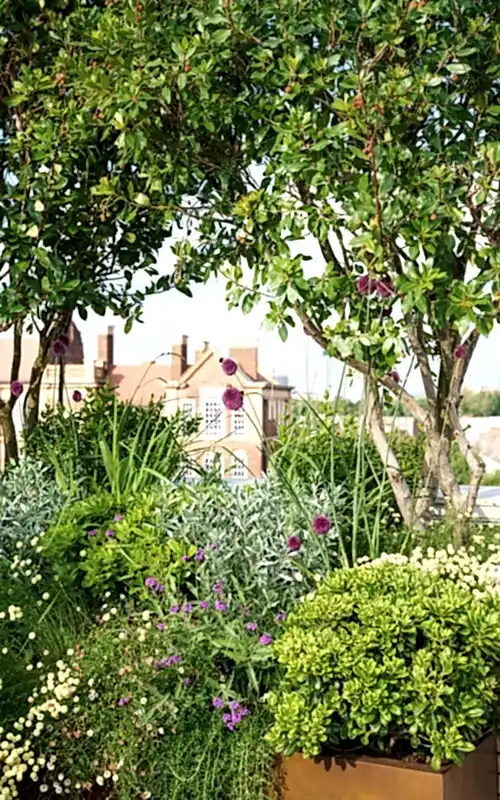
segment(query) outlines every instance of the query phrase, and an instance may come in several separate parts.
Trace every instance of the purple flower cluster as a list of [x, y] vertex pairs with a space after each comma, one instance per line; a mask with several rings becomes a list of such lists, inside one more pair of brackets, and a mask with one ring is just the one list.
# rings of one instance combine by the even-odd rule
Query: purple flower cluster
[[145, 580], [145, 587], [153, 590], [158, 593], [162, 593], [165, 589], [164, 585], [160, 583], [157, 579], [149, 575]]
[[238, 724], [242, 721], [244, 717], [248, 715], [249, 710], [236, 701], [232, 701], [229, 705], [230, 711], [222, 714], [222, 720], [228, 730], [232, 732], [237, 724]]
[[131, 700], [131, 696], [126, 696], [121, 698], [117, 701], [117, 705], [122, 706], [128, 705], [129, 704]]
[[165, 669], [180, 663], [182, 658], [176, 654], [171, 654], [160, 659], [154, 662], [154, 668], [158, 670]]
[[324, 535], [330, 530], [331, 526], [331, 522], [329, 518], [323, 515], [318, 515], [313, 521], [313, 529], [316, 534], [320, 535]]
[[221, 600], [217, 600], [215, 603], [215, 607], [216, 611], [223, 612], [223, 613], [228, 611], [228, 607], [227, 603]]
[[257, 629], [257, 623], [253, 622], [249, 622], [246, 627], [249, 632], [255, 632]]
[[228, 376], [232, 376], [232, 375], [236, 374], [238, 367], [237, 363], [231, 358], [221, 358], [220, 361], [222, 368], [223, 373]]
[[387, 278], [381, 279], [372, 279], [369, 275], [365, 274], [357, 279], [356, 287], [359, 294], [363, 296], [370, 295], [376, 293], [382, 298], [385, 299], [393, 296], [395, 292], [394, 286], [391, 280]]
[[267, 646], [272, 644], [273, 643], [273, 639], [269, 634], [265, 633], [259, 639], [259, 643], [264, 646]]

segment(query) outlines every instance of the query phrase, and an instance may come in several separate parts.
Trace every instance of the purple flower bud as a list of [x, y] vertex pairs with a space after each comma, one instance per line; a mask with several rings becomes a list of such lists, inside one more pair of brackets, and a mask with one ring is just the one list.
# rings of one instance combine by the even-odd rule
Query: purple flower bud
[[123, 515], [119, 514], [116, 514], [114, 517], [114, 521], [117, 522], [119, 522], [123, 520]]
[[222, 581], [218, 581], [213, 585], [212, 590], [213, 592], [219, 595], [223, 594], [224, 584]]
[[169, 610], [171, 614], [175, 614], [179, 613], [180, 609], [180, 606], [176, 604], [172, 605]]
[[130, 696], [126, 696], [119, 699], [117, 704], [120, 706], [128, 705], [130, 703], [131, 699], [131, 697]]
[[209, 605], [209, 604], [207, 601], [203, 600], [204, 601], [200, 601], [199, 606], [201, 610], [204, 610], [208, 609]]
[[246, 627], [248, 631], [253, 632], [257, 630], [257, 623], [253, 622], [249, 622]]
[[212, 543], [210, 546], [213, 551], [218, 551], [219, 549], [219, 544], [217, 543]]
[[218, 611], [223, 612], [227, 612], [228, 608], [227, 604], [223, 601], [219, 600], [217, 600], [215, 604], [215, 609]]
[[224, 704], [224, 700], [220, 697], [214, 697], [212, 700], [212, 706], [217, 709], [223, 708]]
[[155, 591], [158, 593], [163, 593], [165, 588], [163, 584], [159, 583], [157, 583], [157, 585], [155, 587]]
[[74, 390], [72, 394], [72, 399], [75, 403], [79, 403], [82, 401], [83, 397], [82, 392], [78, 390]]
[[323, 515], [319, 515], [314, 519], [312, 527], [315, 533], [319, 535], [324, 535], [330, 530], [331, 526], [331, 522], [329, 518]]
[[148, 588], [154, 588], [156, 587], [158, 582], [157, 581], [154, 577], [148, 576], [145, 580], [145, 586]]
[[164, 631], [166, 627], [165, 623], [158, 623], [157, 622], [156, 627], [159, 631]]
[[16, 380], [11, 383], [10, 388], [11, 393], [13, 397], [18, 398], [21, 396], [24, 390], [23, 384], [19, 381]]
[[95, 537], [98, 533], [97, 529], [92, 529], [88, 531], [88, 536], [91, 537]]
[[222, 402], [226, 409], [233, 411], [237, 411], [241, 409], [243, 405], [243, 392], [235, 387], [229, 386], [223, 391], [222, 397]]
[[183, 609], [182, 609], [184, 613], [189, 614], [193, 612], [193, 604], [191, 603], [186, 603], [183, 607]]
[[466, 358], [468, 354], [468, 349], [467, 345], [463, 344], [460, 344], [455, 348], [454, 353], [454, 358], [458, 360], [462, 360]]
[[105, 535], [109, 538], [113, 538], [116, 536], [116, 532], [112, 529], [108, 529], [105, 533]]
[[276, 616], [276, 621], [279, 623], [283, 622], [286, 618], [286, 616], [285, 612], [279, 612]]
[[63, 357], [67, 353], [67, 347], [61, 339], [58, 339], [53, 342], [52, 347], [52, 352], [54, 356], [59, 357]]
[[205, 553], [203, 549], [200, 548], [195, 555], [195, 560], [200, 561], [204, 561], [205, 557]]
[[288, 548], [289, 552], [297, 552], [302, 548], [302, 543], [300, 537], [295, 535], [293, 535], [288, 538]]
[[375, 287], [375, 282], [367, 275], [362, 275], [357, 281], [356, 287], [359, 294], [364, 296], [370, 294], [374, 291]]
[[237, 363], [231, 358], [221, 358], [220, 361], [222, 367], [222, 371], [223, 371], [225, 375], [230, 376], [234, 375], [237, 371], [238, 367]]
[[268, 634], [263, 634], [259, 639], [259, 643], [264, 646], [271, 645], [273, 641], [272, 637]]
[[181, 560], [184, 562], [188, 562], [190, 557], [187, 555], [182, 555]]

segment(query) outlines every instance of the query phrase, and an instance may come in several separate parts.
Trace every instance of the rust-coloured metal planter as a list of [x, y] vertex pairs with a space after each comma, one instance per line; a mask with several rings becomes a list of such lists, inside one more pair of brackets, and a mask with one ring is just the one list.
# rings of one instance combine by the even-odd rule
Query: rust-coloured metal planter
[[496, 751], [496, 740], [491, 734], [480, 742], [475, 751], [468, 755], [461, 766], [451, 765], [436, 773], [423, 765], [403, 763], [395, 760], [362, 757], [354, 759], [319, 757], [313, 760], [308, 760], [297, 754], [283, 762], [283, 800], [497, 800]]

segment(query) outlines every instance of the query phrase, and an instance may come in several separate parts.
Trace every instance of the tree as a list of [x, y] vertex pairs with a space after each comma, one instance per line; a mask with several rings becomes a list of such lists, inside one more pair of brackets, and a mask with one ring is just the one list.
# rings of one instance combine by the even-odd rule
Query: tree
[[[14, 355], [11, 366], [11, 396], [0, 401], [0, 424], [3, 429], [7, 459], [17, 459], [17, 442], [12, 413], [19, 398], [19, 372], [24, 331], [39, 332], [39, 348], [24, 401], [25, 424], [29, 434], [37, 422], [41, 382], [55, 340], [66, 332], [74, 311], [85, 319], [89, 309], [102, 315], [109, 309], [132, 322], [139, 315], [144, 293], [134, 282], [141, 272], [151, 276], [157, 274], [153, 266], [158, 250], [171, 228], [163, 210], [149, 209], [143, 195], [144, 179], [132, 165], [121, 163], [108, 127], [99, 124], [99, 113], [87, 107], [84, 94], [68, 82], [57, 61], [60, 47], [75, 48], [84, 36], [87, 16], [101, 14], [105, 5], [76, 2], [29, 3], [23, 2], [5, 3], [0, 54], [3, 75], [0, 87], [0, 220], [0, 328], [13, 331]], [[114, 195], [111, 201], [105, 187], [113, 185]]]
[[[490, 334], [499, 313], [500, 291], [499, 119], [500, 9], [496, 0], [298, 0], [292, 4], [276, 0], [188, 0], [182, 3], [150, 0], [133, 5], [112, 2], [97, 21], [93, 37], [102, 62], [108, 57], [123, 92], [107, 81], [103, 67], [85, 78], [82, 60], [67, 51], [65, 60], [84, 85], [88, 103], [101, 110], [106, 123], [120, 115], [120, 147], [125, 161], [135, 161], [150, 178], [149, 202], [172, 210], [183, 205], [194, 228], [176, 245], [178, 286], [218, 273], [226, 276], [229, 301], [247, 312], [264, 296], [269, 303], [268, 321], [285, 337], [296, 320], [322, 348], [365, 377], [370, 428], [406, 523], [423, 526], [435, 491], [440, 487], [450, 510], [466, 516], [474, 505], [484, 466], [468, 445], [458, 414], [462, 385], [479, 338]], [[425, 435], [426, 490], [413, 505], [410, 491], [385, 434], [381, 420], [385, 393], [391, 393], [417, 421]], [[399, 379], [396, 367], [406, 353], [420, 372], [428, 406], [424, 408]], [[451, 459], [451, 444], [455, 439], [472, 472], [468, 496], [461, 495]], [[196, 175], [197, 187], [172, 179], [172, 165]], [[126, 94], [133, 84], [142, 113], [136, 116]], [[171, 127], [166, 138], [157, 133], [161, 117], [170, 117]], [[315, 258], [300, 251], [304, 236], [313, 243]], [[139, 153], [137, 138], [147, 143]]]

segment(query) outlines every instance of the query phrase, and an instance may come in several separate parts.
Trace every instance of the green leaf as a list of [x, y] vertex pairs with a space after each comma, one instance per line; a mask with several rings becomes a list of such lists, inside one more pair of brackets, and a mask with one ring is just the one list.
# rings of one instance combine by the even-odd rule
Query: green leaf
[[228, 28], [226, 29], [220, 29], [211, 34], [210, 39], [212, 44], [221, 44], [229, 38], [231, 34], [231, 30]]
[[38, 225], [34, 224], [32, 224], [28, 229], [26, 232], [26, 235], [31, 238], [37, 238], [39, 235], [39, 229]]
[[150, 198], [146, 195], [143, 193], [137, 193], [134, 198], [134, 202], [138, 205], [143, 206], [145, 207], [150, 205]]
[[459, 75], [467, 73], [471, 71], [471, 67], [467, 64], [459, 62], [452, 62], [448, 64], [447, 63], [446, 68], [450, 73]]
[[37, 199], [34, 205], [35, 211], [40, 212], [44, 211], [45, 207], [44, 203], [41, 200]]
[[288, 338], [288, 329], [286, 325], [282, 324], [278, 326], [278, 333], [280, 337], [283, 342], [286, 342]]

